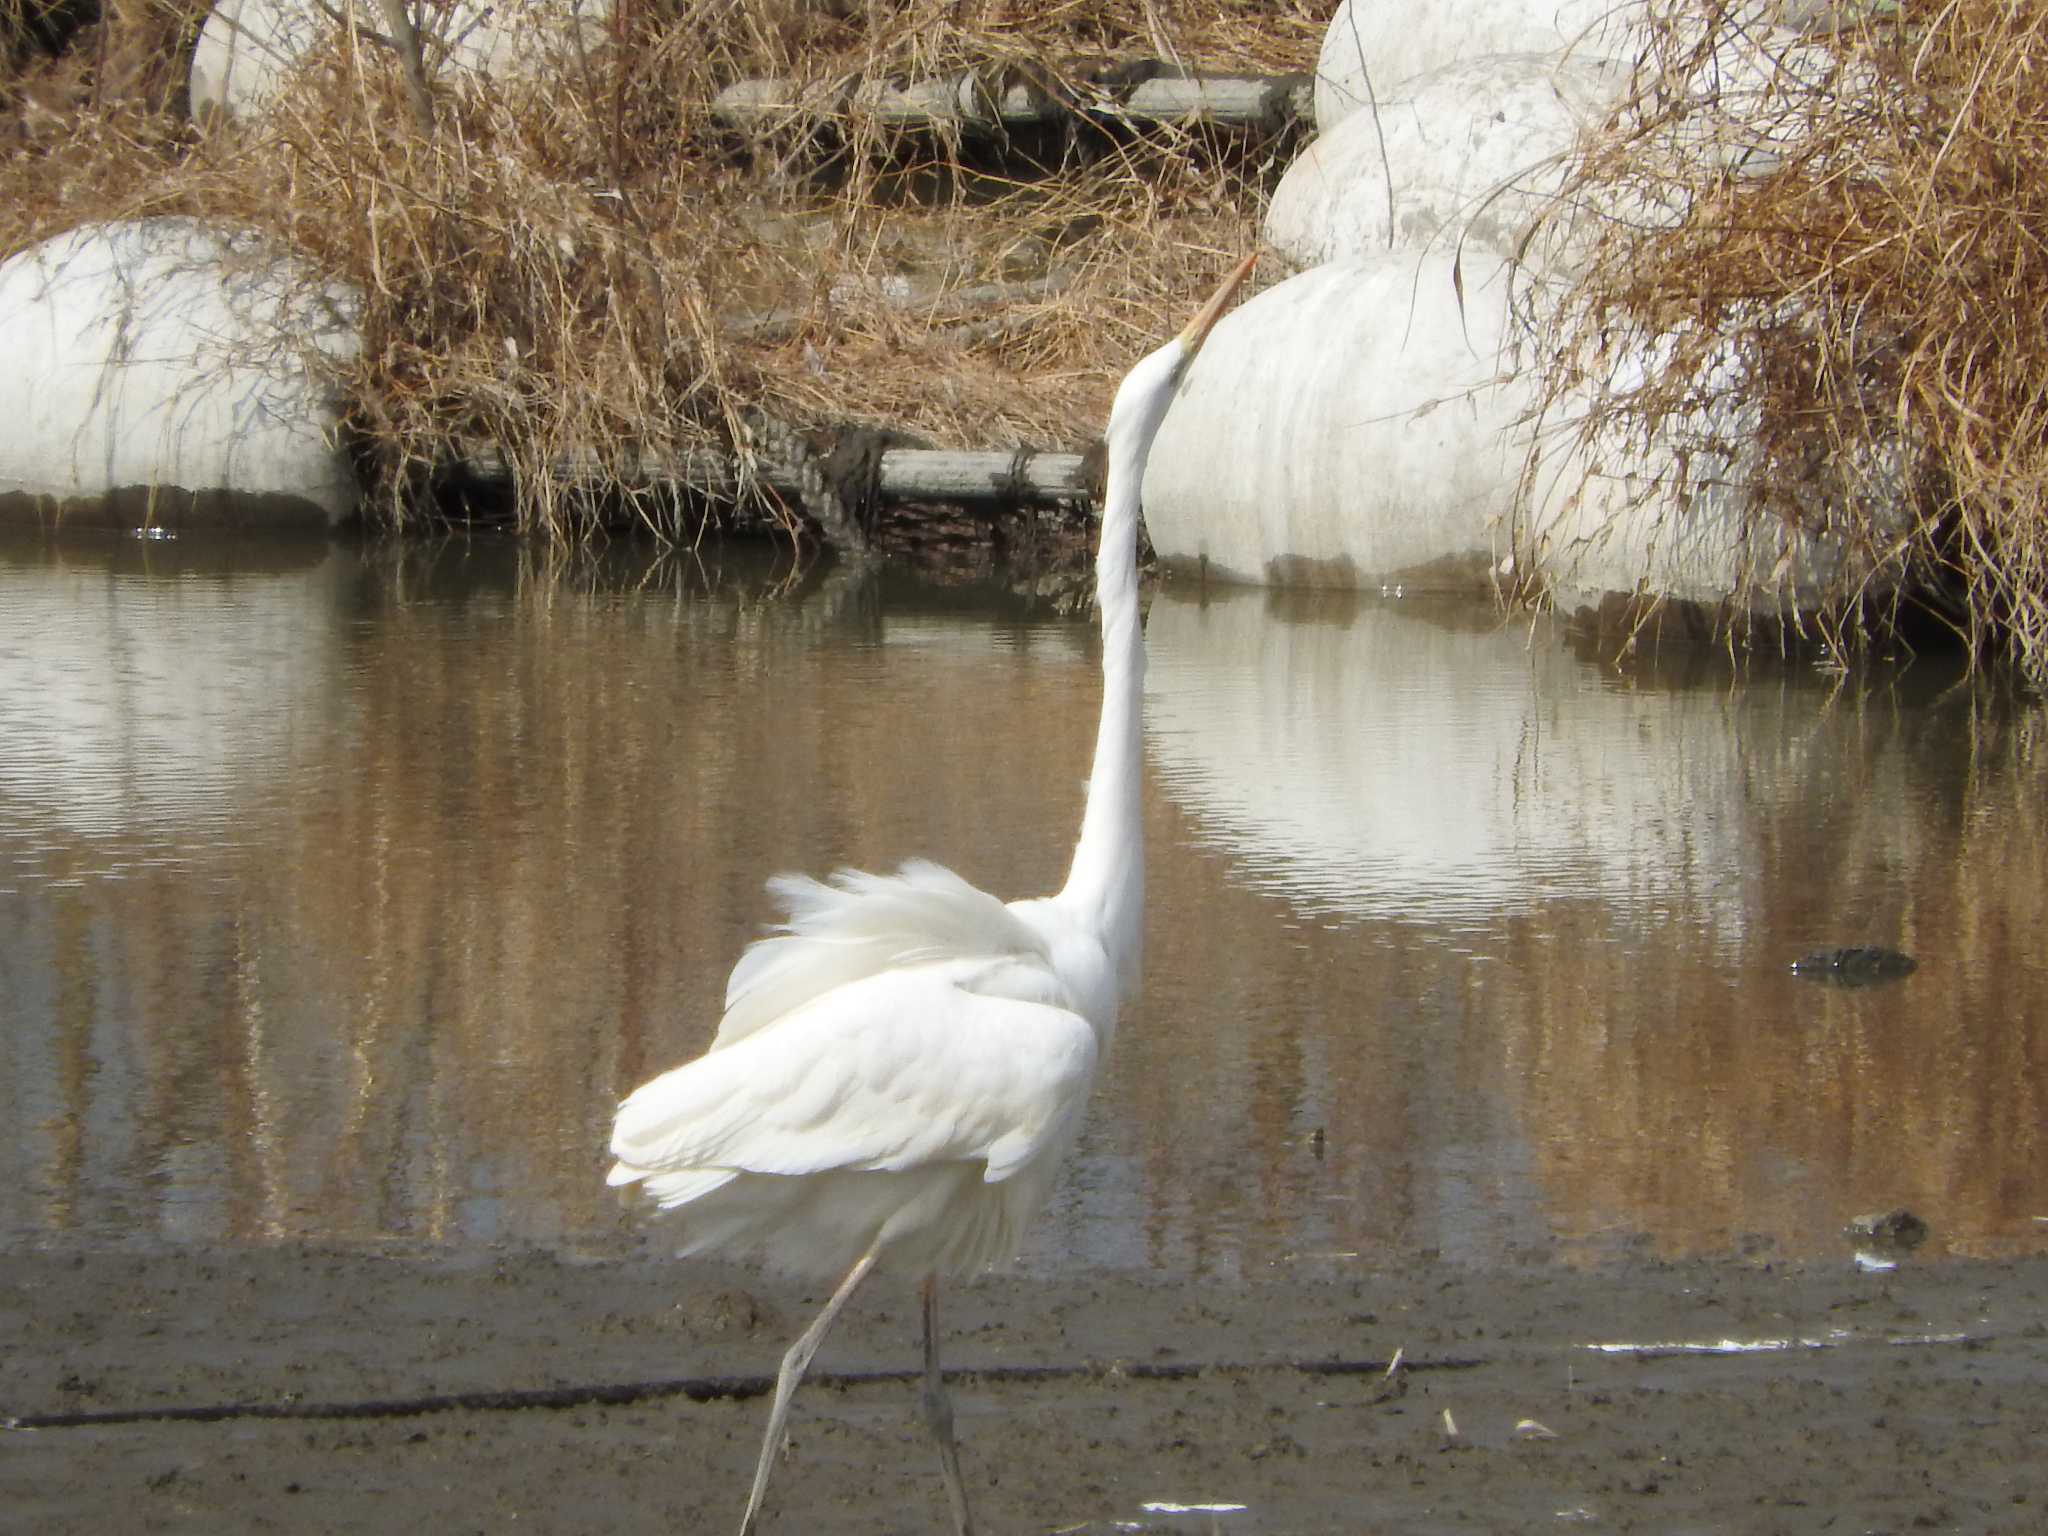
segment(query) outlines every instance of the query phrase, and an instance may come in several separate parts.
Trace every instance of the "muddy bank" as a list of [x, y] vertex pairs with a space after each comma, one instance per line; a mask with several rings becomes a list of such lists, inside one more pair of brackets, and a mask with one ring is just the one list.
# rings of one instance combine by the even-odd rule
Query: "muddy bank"
[[[997, 1276], [947, 1298], [948, 1347], [956, 1388], [968, 1477], [987, 1530], [1520, 1531], [1564, 1525], [1627, 1531], [2037, 1531], [2048, 1514], [2048, 1261], [1926, 1264], [1881, 1277], [1837, 1267], [1638, 1263], [1585, 1275], [1548, 1264], [1481, 1274], [1432, 1264], [1174, 1284], [1124, 1273], [1058, 1280]], [[0, 1432], [0, 1525], [19, 1531], [698, 1530], [736, 1522], [766, 1404], [755, 1392], [818, 1294], [741, 1270], [656, 1260], [303, 1249], [112, 1251], [57, 1247], [0, 1258], [0, 1414], [41, 1427]], [[944, 1528], [944, 1507], [906, 1372], [914, 1363], [914, 1298], [882, 1284], [858, 1299], [819, 1361], [841, 1381], [805, 1391], [769, 1507], [769, 1529], [852, 1533]], [[1724, 1355], [1589, 1346], [1790, 1339], [1801, 1346]], [[1240, 1504], [1240, 1512], [1179, 1514], [1147, 1506]], [[1408, 1365], [1390, 1385], [1379, 1368], [1398, 1348]], [[164, 1408], [200, 1417], [130, 1417]]]

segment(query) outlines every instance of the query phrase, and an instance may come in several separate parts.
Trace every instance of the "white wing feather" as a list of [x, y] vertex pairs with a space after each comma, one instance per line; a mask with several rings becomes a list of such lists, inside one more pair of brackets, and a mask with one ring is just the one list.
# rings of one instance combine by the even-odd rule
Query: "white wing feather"
[[897, 969], [838, 986], [784, 1016], [644, 1085], [621, 1105], [613, 1136], [614, 1183], [688, 1172], [709, 1177], [720, 1170], [796, 1176], [834, 1170], [895, 1171], [946, 1162], [982, 1161], [984, 1181], [1000, 1182], [1060, 1141], [1086, 1099], [1096, 1062], [1096, 1033], [1080, 1015], [1057, 1003], [1058, 982], [1045, 967], [1020, 962], [954, 960]]
[[892, 876], [841, 869], [828, 884], [802, 875], [780, 875], [767, 883], [787, 915], [777, 934], [751, 944], [730, 972], [723, 1019], [710, 1050], [723, 1050], [839, 987], [901, 967], [954, 958], [1017, 956], [1048, 960], [1042, 940], [1000, 901], [938, 864], [913, 859]]

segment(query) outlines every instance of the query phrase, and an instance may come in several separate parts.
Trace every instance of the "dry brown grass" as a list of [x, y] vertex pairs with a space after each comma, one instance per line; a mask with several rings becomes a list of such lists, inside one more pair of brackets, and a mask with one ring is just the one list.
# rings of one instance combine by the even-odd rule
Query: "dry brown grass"
[[[397, 525], [418, 513], [453, 440], [491, 444], [521, 470], [515, 517], [525, 527], [570, 536], [627, 498], [635, 455], [749, 442], [752, 411], [797, 423], [870, 423], [969, 448], [1083, 442], [1097, 429], [1115, 379], [1246, 242], [1276, 164], [1204, 143], [1200, 130], [1048, 137], [999, 157], [969, 143], [896, 131], [846, 100], [854, 81], [918, 79], [970, 66], [992, 81], [1021, 74], [1077, 90], [1091, 71], [1132, 55], [1169, 53], [1205, 67], [1276, 73], [1307, 66], [1321, 26], [1309, 7], [1213, 0], [1194, 8], [1137, 0], [1042, 5], [810, 0], [622, 0], [610, 24], [534, 87], [434, 82], [435, 132], [418, 132], [392, 51], [359, 36], [308, 62], [280, 110], [226, 132], [200, 133], [182, 119], [182, 81], [198, 8], [187, 0], [127, 0], [54, 62], [29, 54], [7, 83], [11, 142], [0, 170], [0, 255], [87, 220], [184, 211], [271, 228], [366, 294], [364, 358], [343, 383], [374, 474], [378, 514]], [[745, 136], [716, 121], [710, 103], [725, 84], [769, 75], [797, 82], [797, 105]], [[565, 497], [544, 466], [575, 453], [595, 454], [618, 473], [606, 496]], [[644, 517], [680, 532], [678, 512], [642, 498]]]
[[[1632, 96], [1580, 159], [1573, 201], [1662, 214], [1607, 223], [1565, 307], [1568, 324], [1550, 372], [1554, 396], [1598, 378], [1616, 358], [1656, 359], [1645, 380], [1601, 394], [1593, 430], [1643, 435], [1672, 422], [1762, 422], [1755, 513], [1833, 532], [1861, 557], [1824, 618], [1846, 634], [1892, 622], [1905, 584], [1979, 651], [1997, 639], [2037, 683], [2048, 673], [2048, 237], [2048, 7], [1990, 0], [1903, 6], [1884, 0], [1776, 7], [1750, 0], [1652, 0]], [[1806, 27], [1795, 43], [1766, 24], [1774, 10]]]

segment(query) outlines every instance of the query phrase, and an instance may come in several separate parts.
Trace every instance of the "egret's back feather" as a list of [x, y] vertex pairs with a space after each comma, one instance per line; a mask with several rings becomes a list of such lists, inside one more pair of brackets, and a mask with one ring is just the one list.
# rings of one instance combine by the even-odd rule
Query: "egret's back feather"
[[937, 863], [919, 859], [906, 862], [894, 876], [840, 869], [828, 883], [790, 873], [771, 878], [767, 887], [787, 914], [777, 933], [750, 944], [729, 974], [724, 1015], [711, 1049], [724, 1049], [837, 987], [902, 966], [955, 958], [1045, 955], [1042, 940], [1000, 901]]
[[974, 1163], [978, 1177], [997, 1183], [1037, 1156], [1080, 1108], [1096, 1063], [1095, 1033], [1084, 1018], [1057, 1003], [1057, 980], [1041, 968], [953, 960], [897, 970], [845, 985], [748, 1037], [657, 1077], [622, 1102], [613, 1128], [614, 1182], [672, 1172], [730, 1170], [792, 1177], [829, 1171], [896, 1172], [929, 1163]]

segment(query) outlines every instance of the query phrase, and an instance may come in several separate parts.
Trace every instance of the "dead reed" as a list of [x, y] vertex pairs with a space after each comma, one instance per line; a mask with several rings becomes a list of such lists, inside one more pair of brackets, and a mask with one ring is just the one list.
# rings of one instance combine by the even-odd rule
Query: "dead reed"
[[[488, 444], [518, 468], [514, 520], [524, 529], [571, 538], [625, 504], [678, 537], [691, 519], [633, 490], [640, 456], [749, 445], [763, 421], [872, 424], [963, 447], [1080, 444], [1096, 430], [1115, 379], [1245, 243], [1278, 162], [1217, 145], [1193, 127], [1142, 134], [1064, 132], [999, 147], [903, 129], [864, 105], [860, 82], [922, 80], [969, 68], [992, 87], [1025, 77], [1054, 92], [1084, 93], [1095, 73], [1138, 54], [1264, 74], [1306, 67], [1321, 25], [1308, 8], [1223, 0], [1172, 8], [1148, 1], [950, 4], [937, 0], [619, 0], [602, 24], [566, 29], [552, 67], [528, 81], [431, 75], [432, 131], [422, 131], [395, 52], [376, 35], [379, 7], [365, 5], [302, 67], [277, 108], [254, 120], [202, 131], [184, 120], [183, 73], [204, 8], [192, 0], [109, 0], [107, 15], [55, 57], [21, 46], [4, 88], [0, 255], [84, 221], [180, 211], [271, 229], [365, 294], [363, 357], [342, 384], [373, 480], [378, 517], [397, 527], [423, 512], [452, 444]], [[787, 83], [787, 107], [744, 129], [718, 119], [712, 103], [727, 84], [766, 77]], [[547, 465], [580, 454], [606, 466], [595, 494], [566, 495]], [[753, 487], [754, 512], [779, 515], [769, 492]]]
[[1954, 627], [1978, 655], [1995, 639], [2036, 684], [2048, 670], [2048, 202], [2048, 8], [2015, 0], [1947, 0], [1943, 3], [1648, 0], [1632, 90], [1603, 133], [1582, 149], [1568, 203], [1607, 211], [1563, 304], [1547, 378], [1552, 405], [1574, 392], [1594, 399], [1587, 432], [1640, 439], [1679, 423], [1705, 447], [1752, 466], [1753, 513], [1833, 536], [1853, 554], [1821, 620], [1839, 638], [1895, 626], [1904, 597]]

